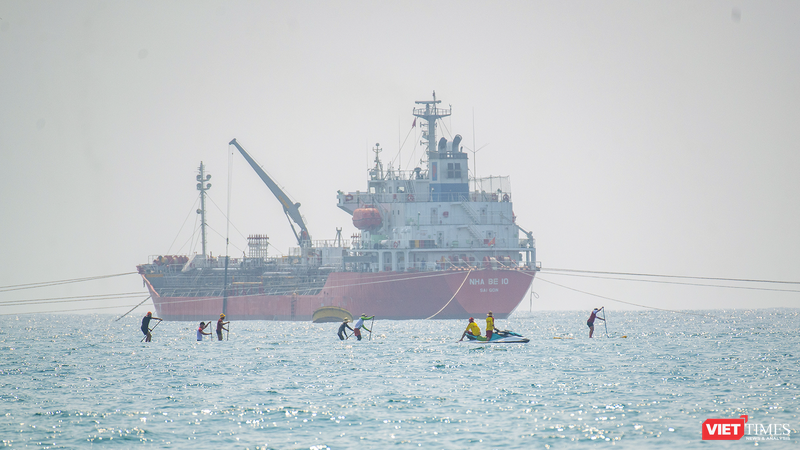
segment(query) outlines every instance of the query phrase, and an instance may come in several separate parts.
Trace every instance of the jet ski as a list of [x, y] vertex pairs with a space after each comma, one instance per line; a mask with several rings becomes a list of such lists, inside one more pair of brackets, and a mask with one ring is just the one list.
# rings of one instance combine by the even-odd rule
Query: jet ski
[[509, 330], [504, 330], [493, 333], [491, 340], [487, 341], [485, 337], [481, 336], [477, 337], [469, 334], [466, 335], [467, 340], [459, 342], [464, 342], [478, 344], [522, 343], [528, 343], [529, 339], [524, 337], [520, 334]]

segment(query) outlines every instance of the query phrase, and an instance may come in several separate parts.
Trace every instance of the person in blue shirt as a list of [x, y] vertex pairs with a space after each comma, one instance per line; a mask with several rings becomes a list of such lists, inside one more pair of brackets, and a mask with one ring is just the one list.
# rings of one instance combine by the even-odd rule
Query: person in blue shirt
[[151, 334], [151, 329], [149, 328], [149, 324], [151, 320], [155, 320], [162, 321], [162, 318], [152, 317], [152, 312], [148, 312], [144, 318], [142, 319], [141, 328], [142, 331], [145, 336], [145, 342], [151, 342], [152, 335]]

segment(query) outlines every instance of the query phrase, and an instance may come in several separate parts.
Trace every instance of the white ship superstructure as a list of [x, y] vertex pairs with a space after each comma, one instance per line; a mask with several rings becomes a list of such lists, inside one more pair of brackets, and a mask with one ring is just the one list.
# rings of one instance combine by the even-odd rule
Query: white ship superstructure
[[427, 167], [408, 171], [385, 169], [380, 159], [381, 146], [375, 145], [375, 165], [369, 172], [367, 191], [339, 192], [337, 205], [354, 216], [354, 224], [361, 229], [361, 236], [351, 250], [355, 255], [345, 260], [359, 265], [361, 271], [377, 271], [440, 270], [451, 267], [478, 267], [535, 268], [535, 242], [531, 234], [523, 230], [525, 235], [521, 240], [514, 215], [509, 177], [489, 177], [473, 180], [471, 192], [468, 168], [468, 155], [461, 146], [462, 137], [458, 134], [450, 140], [443, 137], [436, 141], [437, 120], [450, 115], [452, 110], [440, 108], [434, 92], [433, 100], [415, 102], [420, 106], [414, 109], [413, 115], [421, 120], [423, 142], [426, 146]]

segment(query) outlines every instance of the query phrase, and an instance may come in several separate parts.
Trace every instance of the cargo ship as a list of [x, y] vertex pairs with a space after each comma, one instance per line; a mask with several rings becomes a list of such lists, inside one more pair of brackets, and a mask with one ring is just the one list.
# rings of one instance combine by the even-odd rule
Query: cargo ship
[[489, 310], [497, 318], [507, 318], [522, 301], [540, 267], [537, 262], [534, 236], [516, 223], [509, 176], [469, 177], [468, 156], [461, 144], [461, 135], [437, 138], [437, 122], [451, 114], [451, 108], [443, 108], [434, 91], [432, 100], [415, 101], [413, 126], [419, 126], [425, 157], [420, 166], [408, 171], [383, 165], [379, 143], [373, 149], [375, 156], [364, 190], [337, 193], [338, 207], [350, 216], [357, 231], [348, 239], [343, 239], [339, 228], [334, 240], [313, 240], [299, 208], [234, 138], [231, 142], [282, 205], [298, 243], [283, 256], [268, 255], [269, 238], [265, 235], [249, 235], [247, 254], [237, 258], [213, 257], [206, 253], [205, 197], [210, 178], [201, 162], [197, 178], [201, 204], [202, 254], [150, 256], [147, 263], [137, 266], [155, 306], [157, 316], [169, 320], [199, 321], [224, 313], [229, 320], [312, 320], [315, 311], [340, 307], [354, 314], [374, 315], [382, 319], [465, 319], [471, 316], [484, 317]]

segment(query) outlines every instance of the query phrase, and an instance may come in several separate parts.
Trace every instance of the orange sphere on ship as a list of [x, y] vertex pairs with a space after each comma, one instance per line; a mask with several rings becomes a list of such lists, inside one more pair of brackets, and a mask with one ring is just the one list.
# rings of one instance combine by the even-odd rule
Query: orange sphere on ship
[[354, 211], [352, 220], [355, 227], [363, 231], [374, 231], [380, 228], [382, 224], [382, 220], [379, 211], [371, 205], [367, 205], [358, 208]]

